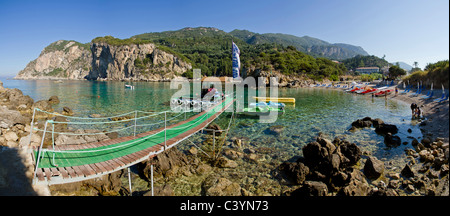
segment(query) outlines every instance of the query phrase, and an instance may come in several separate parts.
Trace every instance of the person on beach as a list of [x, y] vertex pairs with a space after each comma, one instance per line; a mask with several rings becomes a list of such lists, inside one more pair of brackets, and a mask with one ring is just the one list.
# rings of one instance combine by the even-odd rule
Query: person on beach
[[414, 117], [418, 119], [421, 118], [421, 114], [423, 118], [423, 113], [421, 109], [418, 107], [416, 109], [415, 107], [415, 112]]
[[416, 103], [412, 103], [410, 107], [412, 112], [412, 113], [413, 118], [415, 114], [415, 109], [418, 108], [417, 104]]
[[399, 94], [398, 93], [398, 89], [399, 88], [395, 87], [395, 95]]

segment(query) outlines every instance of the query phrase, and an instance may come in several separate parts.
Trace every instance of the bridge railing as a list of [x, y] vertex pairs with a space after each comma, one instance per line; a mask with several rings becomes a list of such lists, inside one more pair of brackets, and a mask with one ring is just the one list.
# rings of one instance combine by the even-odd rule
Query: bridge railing
[[[138, 127], [147, 128], [160, 125], [164, 122], [164, 145], [166, 149], [167, 143], [167, 130], [172, 130], [168, 126], [172, 125], [173, 121], [178, 120], [179, 117], [184, 115], [184, 120], [186, 120], [188, 112], [190, 114], [198, 113], [199, 110], [182, 108], [181, 106], [180, 110], [173, 111], [147, 112], [138, 110], [108, 117], [99, 117], [95, 118], [70, 116], [57, 113], [48, 112], [37, 108], [34, 109], [32, 119], [28, 145], [31, 145], [31, 138], [34, 131], [42, 132], [42, 137], [40, 145], [37, 151], [37, 160], [35, 166], [34, 180], [36, 178], [37, 170], [39, 166], [39, 162], [46, 152], [52, 152], [53, 154], [52, 163], [57, 166], [55, 163], [55, 153], [74, 153], [100, 151], [105, 151], [110, 150], [113, 148], [119, 148], [139, 142], [143, 139], [147, 139], [157, 134], [157, 133], [140, 138], [132, 142], [112, 147], [95, 150], [88, 150], [84, 149], [67, 151], [67, 150], [55, 150], [55, 135], [78, 136], [87, 136], [104, 135], [115, 132], [121, 132], [129, 129], [133, 129], [133, 135], [136, 136], [137, 130]], [[93, 131], [86, 133], [83, 131], [78, 130], [72, 131], [55, 131], [55, 125], [68, 125], [81, 126], [85, 125], [89, 126], [98, 125], [108, 125], [117, 124], [120, 123], [124, 123], [122, 128], [113, 127], [108, 130], [104, 130], [99, 132]], [[73, 121], [65, 121], [45, 120], [44, 129], [35, 128], [36, 112], [41, 112], [51, 116], [61, 116]], [[51, 132], [51, 148], [43, 149], [46, 135]], [[142, 121], [147, 119], [154, 118], [164, 115], [164, 119], [159, 119], [155, 122], [143, 122], [138, 125], [138, 121]], [[201, 118], [184, 127], [189, 127], [197, 123], [208, 116], [206, 115]], [[130, 118], [125, 117], [134, 113], [134, 117]], [[141, 112], [145, 116], [138, 116]], [[85, 139], [85, 143], [89, 143]], [[85, 144], [83, 143], [76, 143], [79, 144]], [[51, 129], [48, 129], [50, 125]]]

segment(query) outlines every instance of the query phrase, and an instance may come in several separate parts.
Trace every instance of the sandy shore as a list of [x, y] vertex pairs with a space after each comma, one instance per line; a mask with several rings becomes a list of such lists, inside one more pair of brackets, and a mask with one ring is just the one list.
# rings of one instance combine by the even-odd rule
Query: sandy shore
[[[425, 118], [421, 125], [421, 129], [424, 137], [429, 137], [433, 140], [436, 138], [443, 138], [445, 143], [449, 143], [449, 101], [442, 102], [440, 103], [433, 100], [442, 97], [442, 90], [438, 89], [434, 90], [434, 96], [429, 99], [424, 98], [428, 92], [428, 89], [423, 91], [423, 94], [416, 95], [413, 92], [402, 94], [403, 89], [399, 86], [399, 94], [392, 94], [387, 96], [388, 99], [397, 100], [402, 101], [408, 104], [416, 103], [421, 109]], [[343, 89], [335, 88], [326, 88], [332, 90], [337, 90], [341, 91]], [[445, 89], [445, 92], [448, 93], [450, 89]], [[396, 88], [393, 85], [392, 88]]]
[[[421, 129], [423, 133], [424, 137], [427, 136], [432, 138], [433, 140], [438, 137], [443, 138], [445, 143], [449, 143], [449, 102], [447, 101], [439, 103], [434, 100], [440, 97], [442, 92], [439, 90], [435, 91], [434, 95], [437, 95], [430, 99], [422, 98], [423, 94], [415, 95], [411, 93], [401, 94], [402, 90], [401, 89], [397, 95], [392, 94], [392, 95], [387, 97], [391, 99], [403, 101], [409, 104], [416, 103], [423, 111], [425, 119], [421, 124]], [[428, 91], [424, 91], [425, 93]]]

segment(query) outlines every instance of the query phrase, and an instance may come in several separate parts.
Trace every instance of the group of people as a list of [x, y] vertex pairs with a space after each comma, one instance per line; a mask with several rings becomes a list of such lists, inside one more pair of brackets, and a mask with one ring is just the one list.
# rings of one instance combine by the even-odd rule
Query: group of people
[[410, 107], [412, 112], [412, 117], [415, 118], [419, 118], [423, 117], [423, 112], [418, 106], [416, 103], [412, 103]]

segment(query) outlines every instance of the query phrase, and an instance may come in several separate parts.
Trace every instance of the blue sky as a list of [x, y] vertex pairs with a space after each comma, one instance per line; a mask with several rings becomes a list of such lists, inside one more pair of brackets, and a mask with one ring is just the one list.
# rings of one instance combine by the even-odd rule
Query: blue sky
[[291, 1], [287, 0], [255, 1], [236, 0], [220, 1], [205, 0], [197, 1], [177, 1], [173, 0], [159, 1], [62, 1], [10, 1], [0, 0], [0, 76], [15, 75], [30, 61], [38, 57], [43, 48], [53, 42], [60, 39], [75, 40], [84, 43], [90, 42], [95, 37], [109, 35], [123, 39], [140, 33], [176, 30], [186, 27], [215, 27], [227, 32], [237, 29], [245, 29], [259, 33], [282, 33], [303, 36], [307, 35], [333, 43], [346, 43], [363, 47], [369, 54], [381, 57], [385, 54], [387, 60], [391, 62], [402, 61], [412, 65], [416, 60], [422, 68], [428, 63], [449, 59], [449, 0], [306, 0]]

